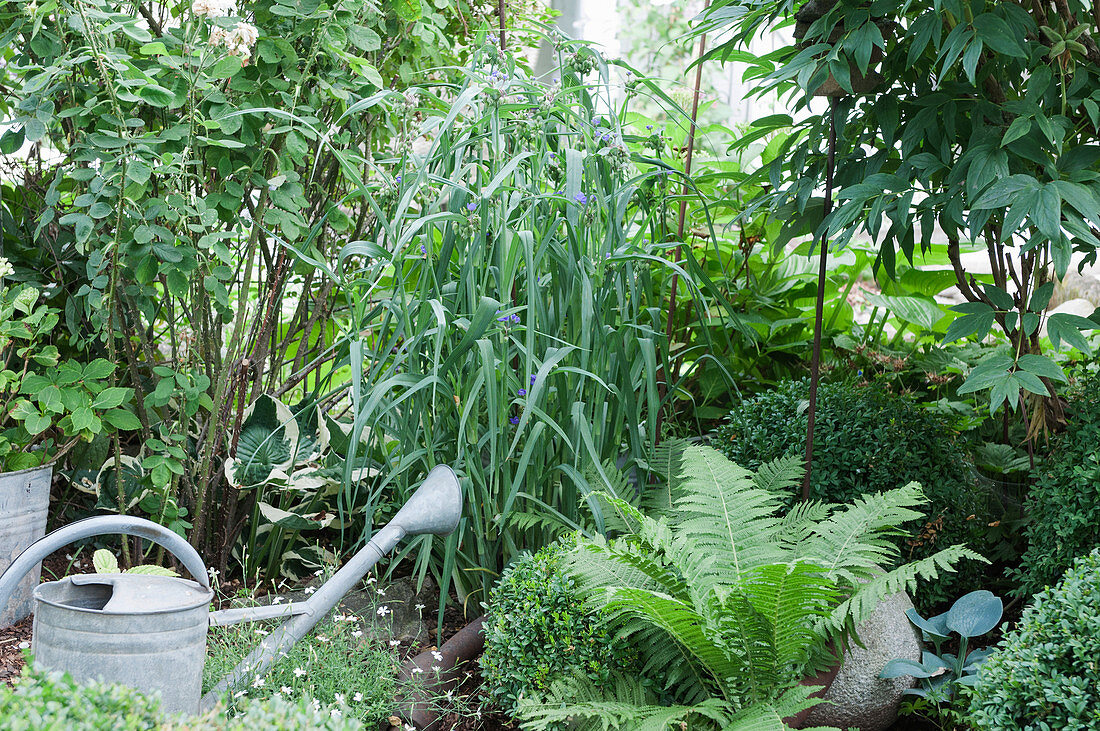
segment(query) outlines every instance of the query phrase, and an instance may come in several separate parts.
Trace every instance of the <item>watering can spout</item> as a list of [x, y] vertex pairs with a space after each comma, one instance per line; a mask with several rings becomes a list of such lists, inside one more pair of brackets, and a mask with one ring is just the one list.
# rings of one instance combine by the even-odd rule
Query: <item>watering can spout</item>
[[[396, 515], [371, 538], [367, 545], [362, 548], [306, 601], [295, 605], [286, 612], [291, 618], [261, 641], [259, 646], [202, 698], [203, 709], [211, 708], [225, 692], [246, 680], [265, 671], [278, 656], [303, 637], [354, 587], [381, 557], [393, 549], [404, 536], [429, 534], [442, 536], [450, 533], [458, 526], [463, 506], [461, 484], [449, 466], [441, 465], [432, 469], [423, 482]], [[212, 614], [213, 624], [234, 622], [249, 618], [270, 618], [270, 614], [247, 610], [229, 618], [226, 612]]]
[[445, 465], [439, 465], [431, 470], [421, 485], [398, 512], [389, 525], [401, 528], [406, 535], [432, 534], [439, 536], [450, 534], [458, 525], [463, 506], [461, 486], [453, 470]]

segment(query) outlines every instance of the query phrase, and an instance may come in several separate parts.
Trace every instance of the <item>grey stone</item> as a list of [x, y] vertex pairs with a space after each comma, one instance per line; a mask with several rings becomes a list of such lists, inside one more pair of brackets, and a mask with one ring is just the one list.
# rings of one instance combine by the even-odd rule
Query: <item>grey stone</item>
[[428, 628], [424, 620], [434, 599], [434, 586], [430, 578], [426, 578], [420, 592], [416, 592], [416, 579], [407, 576], [380, 587], [374, 584], [367, 584], [345, 596], [337, 609], [347, 614], [355, 614], [363, 620], [365, 634], [380, 640], [396, 640], [407, 645], [427, 636]]
[[884, 731], [894, 723], [904, 691], [914, 686], [915, 680], [909, 676], [883, 680], [879, 675], [887, 662], [898, 657], [920, 662], [922, 649], [920, 638], [904, 613], [914, 606], [906, 593], [902, 592], [884, 599], [867, 619], [858, 626], [857, 632], [863, 647], [854, 644], [846, 650], [840, 670], [823, 698], [827, 701], [812, 710], [804, 723], [804, 727], [823, 726], [858, 729], [862, 731]]
[[1091, 304], [1094, 308], [1100, 305], [1100, 279], [1088, 273], [1079, 273], [1071, 269], [1062, 280], [1056, 282], [1053, 293], [1049, 302], [1049, 306], [1052, 310], [1064, 303], [1079, 299], [1084, 300]]

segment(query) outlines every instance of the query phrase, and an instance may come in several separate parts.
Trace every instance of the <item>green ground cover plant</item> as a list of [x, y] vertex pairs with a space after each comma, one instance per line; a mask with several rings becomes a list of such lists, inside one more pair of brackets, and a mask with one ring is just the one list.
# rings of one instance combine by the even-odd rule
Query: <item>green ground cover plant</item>
[[13, 688], [0, 687], [0, 729], [7, 731], [106, 731], [280, 731], [354, 731], [365, 727], [357, 720], [345, 715], [340, 707], [317, 707], [306, 698], [293, 703], [278, 696], [262, 702], [248, 701], [241, 704], [236, 715], [228, 719], [222, 707], [192, 718], [176, 719], [166, 717], [160, 712], [159, 701], [122, 686], [111, 686], [98, 683], [78, 684], [66, 675], [27, 669]]
[[[240, 688], [226, 702], [231, 709], [245, 708], [241, 703], [278, 697], [292, 704], [307, 704], [313, 707], [337, 707], [345, 717], [358, 719], [368, 725], [381, 723], [390, 716], [397, 688], [396, 673], [399, 663], [395, 650], [365, 630], [359, 617], [337, 612], [291, 649], [263, 675], [253, 679], [251, 685]], [[272, 628], [273, 624], [256, 622], [211, 629], [208, 645], [208, 654], [204, 670], [204, 692], [238, 664]]]

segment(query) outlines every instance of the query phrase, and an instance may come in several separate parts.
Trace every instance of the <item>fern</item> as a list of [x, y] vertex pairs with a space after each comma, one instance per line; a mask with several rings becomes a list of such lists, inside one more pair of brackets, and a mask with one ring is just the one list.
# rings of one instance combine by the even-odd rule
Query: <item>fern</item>
[[754, 484], [760, 489], [777, 494], [785, 494], [802, 482], [805, 472], [803, 459], [796, 455], [786, 455], [760, 465], [753, 477]]
[[903, 523], [918, 517], [924, 498], [917, 484], [864, 498], [844, 507], [808, 503], [781, 514], [781, 503], [773, 491], [798, 481], [801, 469], [792, 459], [776, 460], [752, 475], [708, 447], [678, 445], [659, 454], [662, 464], [679, 465], [679, 472], [665, 481], [671, 508], [655, 518], [613, 494], [598, 497], [630, 532], [620, 537], [582, 540], [568, 562], [586, 602], [606, 608], [618, 634], [629, 639], [648, 668], [669, 668], [665, 690], [675, 703], [663, 708], [637, 686], [596, 689], [581, 678], [564, 685], [556, 702], [522, 706], [527, 728], [546, 729], [553, 723], [572, 719], [580, 729], [669, 729], [693, 718], [698, 727], [726, 731], [768, 731], [786, 728], [782, 720], [813, 704], [812, 689], [799, 686], [800, 678], [836, 659], [829, 642], [846, 643], [857, 624], [887, 595], [913, 587], [918, 578], [930, 578], [977, 554], [958, 545], [919, 562], [897, 567], [898, 551], [889, 539]]

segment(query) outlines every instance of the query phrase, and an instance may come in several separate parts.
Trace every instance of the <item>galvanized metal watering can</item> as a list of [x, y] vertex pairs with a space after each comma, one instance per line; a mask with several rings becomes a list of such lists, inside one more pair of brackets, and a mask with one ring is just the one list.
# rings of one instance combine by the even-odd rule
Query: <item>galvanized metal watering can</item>
[[[210, 612], [209, 605], [213, 597], [205, 565], [195, 550], [180, 536], [149, 520], [124, 516], [102, 516], [82, 520], [51, 533], [28, 547], [0, 577], [0, 610], [5, 606], [21, 578], [50, 553], [74, 541], [96, 535], [123, 534], [151, 540], [171, 552], [196, 580], [137, 574], [96, 574], [71, 576], [36, 586], [32, 650], [36, 667], [67, 672], [78, 680], [98, 679], [161, 694], [162, 708], [169, 713], [194, 713], [214, 705], [225, 691], [264, 672], [278, 656], [307, 634], [360, 581], [370, 568], [405, 536], [428, 534], [445, 535], [456, 529], [462, 510], [462, 491], [452, 469], [440, 465], [433, 469], [399, 513], [305, 602]], [[208, 627], [256, 620], [288, 618], [209, 692], [200, 698]]]

